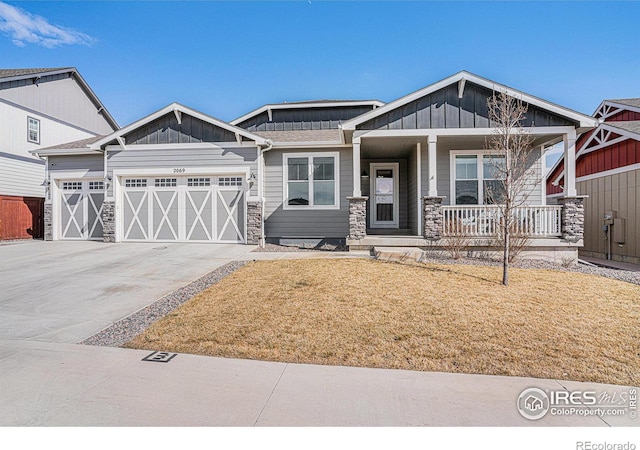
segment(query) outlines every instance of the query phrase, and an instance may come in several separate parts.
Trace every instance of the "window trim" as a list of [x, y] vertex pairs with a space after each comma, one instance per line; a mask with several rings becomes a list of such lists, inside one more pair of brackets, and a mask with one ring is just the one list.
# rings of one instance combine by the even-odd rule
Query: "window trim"
[[[41, 123], [40, 119], [34, 118], [36, 117], [27, 116], [27, 141], [31, 143], [37, 144], [39, 145], [41, 141]], [[31, 121], [33, 121], [38, 124], [36, 125], [38, 126], [37, 131], [37, 140], [33, 140], [30, 138], [30, 134], [31, 128], [30, 130]]]
[[[500, 156], [500, 154], [494, 151], [488, 150], [450, 150], [450, 191], [451, 205], [457, 205], [455, 191], [456, 193], [456, 156], [461, 155], [474, 155], [478, 156], [476, 164], [477, 164], [477, 173], [478, 193], [478, 203], [476, 206], [481, 206], [485, 205], [484, 190], [484, 183], [485, 179], [484, 174], [484, 155], [491, 155]], [[485, 180], [497, 180], [494, 178], [489, 178]], [[462, 205], [465, 206], [473, 206], [475, 205]]]
[[[283, 197], [282, 201], [284, 210], [339, 210], [341, 201], [340, 196], [339, 170], [340, 162], [340, 152], [298, 152], [294, 153], [284, 152], [282, 161], [283, 169]], [[334, 160], [334, 205], [313, 205], [313, 162], [314, 158], [321, 158], [324, 157], [332, 157]], [[309, 205], [288, 205], [288, 160], [291, 158], [308, 158], [309, 176], [308, 180], [310, 203]]]

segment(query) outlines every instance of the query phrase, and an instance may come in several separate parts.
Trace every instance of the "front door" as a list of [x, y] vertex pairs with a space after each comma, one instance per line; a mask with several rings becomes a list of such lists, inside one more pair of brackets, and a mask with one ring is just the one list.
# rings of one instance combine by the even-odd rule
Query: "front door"
[[399, 222], [398, 218], [399, 214], [398, 202], [399, 194], [398, 169], [398, 163], [370, 163], [370, 178], [371, 182], [370, 191], [371, 204], [370, 217], [370, 228], [399, 228]]

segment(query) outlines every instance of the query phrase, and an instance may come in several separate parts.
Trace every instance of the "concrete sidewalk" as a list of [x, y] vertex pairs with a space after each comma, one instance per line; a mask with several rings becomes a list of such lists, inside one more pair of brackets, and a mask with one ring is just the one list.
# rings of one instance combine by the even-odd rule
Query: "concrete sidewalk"
[[525, 388], [587, 390], [622, 392], [624, 388], [617, 386], [523, 378], [291, 364], [218, 358], [179, 354], [167, 363], [142, 361], [150, 352], [146, 351], [29, 341], [0, 341], [0, 425], [5, 426], [428, 426], [580, 426], [639, 425], [638, 419], [631, 420], [627, 417], [608, 418], [548, 415], [535, 422], [521, 417], [516, 408], [517, 397]]

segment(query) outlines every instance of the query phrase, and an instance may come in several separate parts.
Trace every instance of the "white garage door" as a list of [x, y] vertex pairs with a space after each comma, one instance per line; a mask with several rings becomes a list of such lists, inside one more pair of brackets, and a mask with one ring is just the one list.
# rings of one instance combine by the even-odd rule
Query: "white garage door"
[[232, 243], [245, 241], [245, 208], [243, 178], [234, 176], [200, 176], [196, 177], [181, 177], [121, 178], [122, 194], [122, 241], [177, 241], [200, 242], [223, 242]]
[[103, 240], [103, 227], [102, 212], [104, 196], [104, 182], [100, 180], [72, 180], [60, 182], [60, 239], [91, 240]]

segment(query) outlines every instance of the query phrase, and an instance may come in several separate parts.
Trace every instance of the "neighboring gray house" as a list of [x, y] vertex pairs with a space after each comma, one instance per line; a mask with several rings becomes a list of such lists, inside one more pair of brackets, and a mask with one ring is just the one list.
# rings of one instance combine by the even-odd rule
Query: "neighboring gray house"
[[564, 141], [566, 160], [575, 163], [575, 135], [596, 126], [595, 119], [466, 72], [461, 72], [386, 105], [378, 101], [321, 101], [266, 105], [228, 124], [176, 103], [107, 136], [54, 147], [39, 152], [47, 157], [52, 189], [48, 209], [47, 239], [96, 239], [108, 241], [158, 241], [319, 243], [325, 240], [339, 240], [354, 248], [381, 246], [442, 247], [449, 233], [447, 225], [453, 217], [465, 221], [477, 248], [486, 248], [496, 231], [496, 207], [489, 204], [485, 189], [493, 181], [485, 168], [492, 155], [484, 149], [486, 140], [494, 131], [488, 119], [487, 99], [496, 91], [505, 91], [529, 104], [527, 124], [534, 139], [531, 162], [537, 175], [532, 178], [529, 206], [520, 209], [523, 230], [532, 236], [530, 253], [552, 259], [574, 254], [581, 243], [581, 200], [575, 197], [575, 172], [568, 171], [565, 206], [546, 206], [543, 178], [545, 149]]
[[36, 237], [41, 237], [42, 205], [45, 194], [45, 163], [38, 155], [40, 149], [65, 142], [111, 133], [118, 129], [118, 125], [75, 68], [0, 69], [0, 240]]

